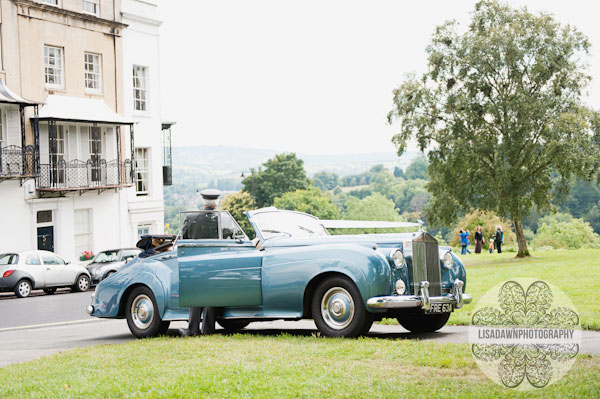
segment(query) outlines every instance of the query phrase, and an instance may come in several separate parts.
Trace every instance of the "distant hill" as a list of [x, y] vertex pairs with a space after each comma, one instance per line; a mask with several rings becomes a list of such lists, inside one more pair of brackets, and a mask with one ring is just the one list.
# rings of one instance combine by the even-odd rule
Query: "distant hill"
[[[192, 183], [198, 186], [202, 186], [216, 180], [223, 179], [241, 181], [242, 172], [247, 174], [250, 168], [257, 168], [266, 161], [282, 151], [222, 146], [192, 146], [188, 147], [173, 147], [173, 162], [174, 184], [185, 183]], [[324, 170], [337, 173], [340, 177], [360, 173], [378, 164], [382, 164], [392, 171], [396, 165], [404, 169], [421, 153], [417, 151], [406, 152], [400, 159], [392, 149], [390, 152], [354, 154], [312, 155], [297, 153], [298, 157], [304, 160], [305, 168], [309, 177], [316, 173]]]

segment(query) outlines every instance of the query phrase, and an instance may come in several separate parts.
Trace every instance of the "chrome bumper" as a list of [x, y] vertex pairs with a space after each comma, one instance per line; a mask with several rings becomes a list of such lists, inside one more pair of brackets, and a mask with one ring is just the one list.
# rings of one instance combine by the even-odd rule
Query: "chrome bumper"
[[430, 297], [428, 292], [429, 282], [423, 280], [420, 284], [420, 291], [419, 295], [402, 295], [374, 297], [367, 299], [367, 306], [374, 309], [403, 308], [420, 308], [424, 310], [429, 310], [432, 303], [447, 303], [452, 304], [455, 309], [459, 309], [465, 304], [471, 303], [472, 299], [472, 295], [461, 292], [464, 285], [463, 281], [456, 279], [453, 284], [451, 293], [440, 296]]

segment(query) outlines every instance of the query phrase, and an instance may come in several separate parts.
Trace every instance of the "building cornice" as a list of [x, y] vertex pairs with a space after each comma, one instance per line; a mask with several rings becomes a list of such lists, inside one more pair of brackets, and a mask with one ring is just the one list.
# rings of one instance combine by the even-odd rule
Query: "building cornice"
[[151, 25], [157, 26], [157, 27], [161, 25], [162, 21], [145, 17], [139, 15], [133, 14], [123, 11], [121, 13], [122, 17], [132, 20], [144, 23]]
[[[70, 18], [74, 21], [81, 21], [81, 23], [88, 23], [100, 25], [106, 27], [112, 28], [114, 34], [119, 35], [117, 30], [125, 28], [129, 25], [116, 21], [102, 18], [92, 15], [78, 12], [50, 5], [45, 4], [30, 0], [12, 0], [17, 6], [17, 11], [18, 15], [30, 18], [45, 19], [42, 14], [46, 13], [57, 16]], [[68, 21], [65, 23], [64, 19], [53, 21], [54, 22], [71, 25]], [[80, 26], [75, 23], [74, 26], [85, 28], [85, 26]]]

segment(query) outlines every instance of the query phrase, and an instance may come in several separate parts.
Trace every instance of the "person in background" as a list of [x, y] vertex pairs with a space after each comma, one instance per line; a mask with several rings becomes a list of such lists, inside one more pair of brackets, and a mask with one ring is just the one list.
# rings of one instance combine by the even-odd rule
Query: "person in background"
[[476, 254], [480, 254], [482, 249], [483, 244], [485, 244], [485, 239], [484, 239], [481, 226], [477, 226], [475, 234], [475, 241], [476, 243], [475, 248], [475, 252]]
[[494, 235], [492, 235], [489, 239], [489, 253], [493, 253], [494, 251]]
[[497, 254], [502, 252], [501, 247], [501, 245], [503, 241], [503, 233], [502, 228], [500, 225], [496, 226], [496, 231], [494, 237], [494, 243], [497, 250]]
[[468, 253], [470, 254], [471, 253], [469, 249], [468, 250], [469, 241], [469, 237], [470, 233], [468, 229], [463, 230], [461, 229], [459, 234], [461, 247], [461, 254], [464, 255]]
[[459, 233], [460, 242], [461, 248], [461, 255], [465, 255], [466, 253], [466, 233], [461, 229]]

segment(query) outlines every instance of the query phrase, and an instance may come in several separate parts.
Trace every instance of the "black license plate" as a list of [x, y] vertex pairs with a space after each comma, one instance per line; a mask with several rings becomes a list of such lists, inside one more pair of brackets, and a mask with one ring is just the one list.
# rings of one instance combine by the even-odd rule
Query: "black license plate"
[[431, 304], [430, 305], [430, 309], [425, 311], [426, 314], [436, 314], [447, 313], [452, 312], [453, 308], [453, 305], [449, 303], [433, 303]]

